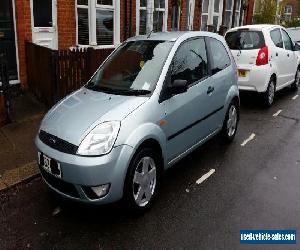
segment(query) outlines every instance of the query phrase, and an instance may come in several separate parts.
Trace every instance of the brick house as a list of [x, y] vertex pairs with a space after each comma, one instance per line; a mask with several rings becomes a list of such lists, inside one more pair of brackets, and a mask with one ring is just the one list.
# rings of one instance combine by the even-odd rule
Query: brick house
[[286, 2], [285, 0], [283, 7], [282, 5], [281, 14], [281, 20], [284, 21], [290, 21], [295, 18], [298, 17], [300, 18], [300, 15], [298, 7], [299, 1], [297, 0], [287, 0]]
[[224, 27], [231, 27], [251, 23], [253, 10], [253, 0], [127, 0], [10, 0], [0, 0], [0, 50], [5, 49], [8, 55], [10, 80], [11, 84], [20, 83], [23, 88], [27, 87], [25, 40], [54, 49], [67, 49], [78, 46], [83, 47], [91, 46], [97, 49], [104, 49], [113, 48], [128, 37], [140, 34], [144, 34], [150, 30], [158, 31], [185, 30], [212, 30], [217, 31]]

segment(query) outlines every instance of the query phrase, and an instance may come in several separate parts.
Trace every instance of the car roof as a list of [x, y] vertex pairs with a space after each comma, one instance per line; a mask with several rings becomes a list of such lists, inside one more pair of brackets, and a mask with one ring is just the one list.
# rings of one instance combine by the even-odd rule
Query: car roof
[[259, 24], [255, 25], [246, 25], [233, 28], [229, 30], [228, 31], [228, 32], [233, 31], [240, 29], [245, 29], [262, 30], [268, 30], [272, 28], [283, 28], [283, 27], [279, 25], [269, 24]]
[[187, 38], [191, 37], [202, 36], [207, 36], [217, 38], [221, 39], [219, 38], [222, 37], [217, 34], [211, 32], [199, 31], [180, 31], [176, 32], [172, 31], [173, 32], [158, 32], [156, 33], [152, 32], [149, 37], [149, 35], [142, 35], [129, 38], [127, 41], [148, 40], [155, 40], [172, 41], [176, 41], [177, 39], [187, 37]]

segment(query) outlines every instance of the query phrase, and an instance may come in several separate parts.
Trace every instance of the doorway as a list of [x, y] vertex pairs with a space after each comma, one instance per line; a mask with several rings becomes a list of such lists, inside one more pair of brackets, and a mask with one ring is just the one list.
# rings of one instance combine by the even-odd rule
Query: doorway
[[47, 47], [53, 49], [58, 49], [57, 28], [57, 15], [56, 0], [31, 0], [31, 4], [32, 34], [32, 38], [33, 42], [39, 45]]
[[[12, 0], [1, 0], [0, 3], [0, 54], [4, 55], [4, 56], [7, 61], [7, 65], [10, 83], [19, 83], [18, 70], [17, 50], [16, 41], [15, 26], [14, 19], [15, 21], [14, 14], [14, 8]], [[0, 80], [1, 83], [1, 77]]]

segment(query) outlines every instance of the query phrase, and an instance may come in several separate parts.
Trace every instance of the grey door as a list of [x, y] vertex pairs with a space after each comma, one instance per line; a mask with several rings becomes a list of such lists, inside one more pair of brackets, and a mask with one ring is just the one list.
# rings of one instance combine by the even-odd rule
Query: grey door
[[17, 80], [18, 78], [17, 64], [16, 53], [15, 39], [14, 20], [12, 4], [12, 0], [1, 0], [0, 3], [0, 54], [4, 54], [6, 55], [5, 57], [8, 63], [9, 79], [12, 80]]
[[214, 124], [210, 124], [210, 115], [212, 112], [210, 102], [210, 93], [207, 91], [212, 84], [212, 80], [208, 75], [208, 63], [205, 42], [203, 38], [197, 38], [184, 42], [178, 49], [171, 65], [171, 75], [170, 84], [177, 79], [187, 80], [189, 86], [187, 92], [176, 95], [171, 97], [165, 101], [165, 109], [167, 125], [164, 128], [167, 138], [167, 154], [168, 161], [170, 161], [208, 135]]

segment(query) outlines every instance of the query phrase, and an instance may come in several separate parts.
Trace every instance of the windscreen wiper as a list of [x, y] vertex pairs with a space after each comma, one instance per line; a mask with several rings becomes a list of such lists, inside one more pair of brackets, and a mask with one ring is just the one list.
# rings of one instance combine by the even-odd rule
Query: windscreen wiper
[[132, 95], [137, 96], [142, 95], [146, 95], [151, 93], [152, 92], [148, 90], [144, 90], [126, 89], [115, 89], [107, 87], [105, 87], [97, 85], [86, 85], [87, 88], [92, 90], [106, 93], [120, 95]]

